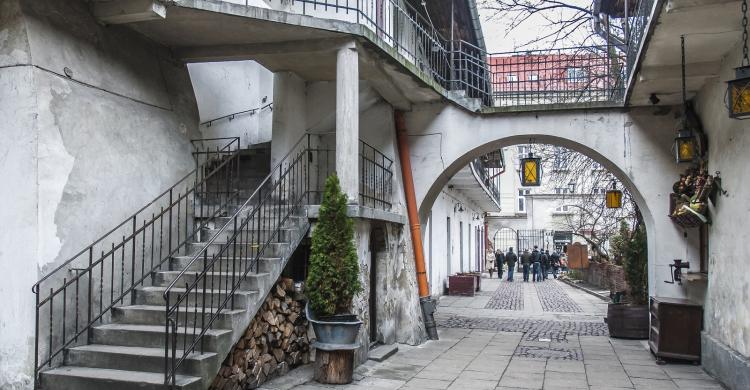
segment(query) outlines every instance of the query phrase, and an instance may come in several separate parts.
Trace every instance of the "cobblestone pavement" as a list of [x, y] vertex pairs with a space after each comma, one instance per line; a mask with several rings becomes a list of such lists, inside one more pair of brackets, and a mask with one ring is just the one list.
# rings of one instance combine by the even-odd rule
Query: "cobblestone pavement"
[[544, 311], [555, 312], [582, 312], [582, 309], [575, 303], [561, 286], [561, 284], [553, 280], [545, 280], [545, 281], [533, 283]]
[[[612, 339], [608, 337], [606, 325], [602, 320], [607, 307], [604, 301], [554, 280], [546, 282], [562, 290], [582, 311], [577, 313], [551, 312], [543, 309], [544, 292], [528, 283], [515, 283], [512, 288], [523, 292], [521, 310], [485, 308], [505, 282], [483, 279], [482, 284], [484, 291], [473, 297], [441, 297], [436, 317], [440, 339], [413, 346], [399, 344], [397, 353], [383, 362], [369, 361], [357, 367], [352, 384], [339, 386], [321, 385], [312, 380], [312, 364], [299, 368], [262, 386], [265, 390], [317, 390], [324, 389], [347, 390], [410, 390], [414, 389], [485, 390], [535, 389], [540, 390], [579, 390], [631, 389], [636, 390], [723, 389], [717, 382], [696, 365], [671, 363], [666, 365], [657, 365], [645, 341]], [[564, 310], [565, 305], [559, 304], [552, 310]]]
[[527, 339], [536, 339], [540, 337], [550, 338], [557, 341], [565, 341], [568, 335], [603, 336], [608, 336], [608, 330], [606, 324], [602, 322], [584, 321], [564, 321], [540, 320], [521, 318], [516, 319], [504, 318], [467, 317], [452, 315], [442, 315], [438, 312], [435, 317], [439, 327], [450, 328], [475, 329], [496, 331], [517, 332], [525, 334]]
[[488, 309], [505, 310], [523, 310], [523, 285], [519, 283], [503, 281], [499, 283], [499, 287], [495, 290], [484, 308]]

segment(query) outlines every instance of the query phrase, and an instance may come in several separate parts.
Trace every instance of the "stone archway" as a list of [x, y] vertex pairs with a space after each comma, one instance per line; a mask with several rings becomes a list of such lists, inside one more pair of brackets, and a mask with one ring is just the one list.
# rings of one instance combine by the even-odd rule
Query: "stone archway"
[[531, 139], [538, 143], [562, 146], [592, 158], [618, 178], [631, 192], [643, 215], [648, 234], [649, 250], [649, 290], [652, 295], [683, 297], [688, 295], [687, 290], [680, 286], [660, 283], [669, 279], [669, 264], [674, 257], [698, 258], [697, 238], [679, 229], [668, 218], [670, 188], [683, 168], [674, 163], [671, 148], [676, 121], [674, 112], [646, 108], [624, 109], [597, 109], [573, 111], [552, 111], [528, 113], [510, 113], [482, 116], [453, 107], [440, 105], [430, 105], [417, 108], [405, 116], [410, 138], [410, 150], [420, 217], [424, 223], [437, 195], [450, 178], [472, 159], [496, 149], [517, 144], [527, 143]]

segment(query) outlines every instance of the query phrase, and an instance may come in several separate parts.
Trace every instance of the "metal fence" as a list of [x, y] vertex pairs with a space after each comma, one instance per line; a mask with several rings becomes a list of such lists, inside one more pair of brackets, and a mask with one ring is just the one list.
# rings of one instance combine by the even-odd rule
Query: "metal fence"
[[[371, 145], [360, 139], [358, 148], [359, 180], [359, 205], [388, 211], [392, 209], [393, 174], [393, 160]], [[335, 133], [323, 133], [321, 134], [310, 134], [312, 141], [310, 148], [310, 158], [315, 160], [311, 162], [308, 180], [312, 183], [309, 187], [310, 204], [321, 204], [325, 180], [329, 174], [335, 171], [336, 156]]]
[[392, 204], [392, 185], [393, 171], [392, 173], [393, 160], [375, 148], [364, 141], [360, 140], [359, 145], [359, 164], [360, 174], [359, 187], [360, 205], [386, 210], [391, 210]]
[[626, 51], [609, 45], [499, 53], [488, 53], [476, 46], [464, 41], [447, 39], [439, 34], [427, 17], [407, 3], [396, 0], [277, 0], [279, 10], [316, 17], [342, 20], [363, 25], [373, 32], [382, 42], [388, 45], [445, 89], [463, 91], [466, 97], [479, 99], [482, 105], [504, 107], [548, 104], [621, 103], [624, 98], [625, 83], [633, 70], [655, 0], [638, 0], [628, 7], [623, 25], [627, 43]]
[[495, 107], [547, 104], [564, 104], [620, 101], [623, 95], [625, 75], [625, 55], [613, 46], [589, 46], [582, 47], [490, 54], [487, 59], [491, 80], [492, 102]]
[[478, 177], [490, 193], [490, 194], [498, 204], [501, 202], [500, 183], [501, 175], [493, 175], [490, 171], [491, 168], [481, 156], [473, 160], [471, 163]]
[[[657, 0], [631, 0], [636, 2], [634, 7], [632, 7], [632, 12], [626, 19], [625, 28], [625, 32], [627, 39], [627, 51], [626, 55], [627, 61], [627, 74], [629, 78], [634, 76], [633, 74], [641, 45], [645, 37], [654, 6]], [[630, 6], [627, 11], [631, 11]]]

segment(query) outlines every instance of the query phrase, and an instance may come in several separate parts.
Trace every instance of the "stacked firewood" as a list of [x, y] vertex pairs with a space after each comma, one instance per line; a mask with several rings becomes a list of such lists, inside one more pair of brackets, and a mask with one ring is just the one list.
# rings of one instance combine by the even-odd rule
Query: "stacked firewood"
[[230, 390], [253, 389], [270, 379], [283, 375], [296, 366], [309, 363], [310, 342], [307, 335], [308, 323], [303, 314], [304, 304], [293, 299], [293, 280], [282, 277], [271, 290], [263, 304], [243, 336], [234, 347], [223, 363], [221, 369], [211, 385], [210, 390]]

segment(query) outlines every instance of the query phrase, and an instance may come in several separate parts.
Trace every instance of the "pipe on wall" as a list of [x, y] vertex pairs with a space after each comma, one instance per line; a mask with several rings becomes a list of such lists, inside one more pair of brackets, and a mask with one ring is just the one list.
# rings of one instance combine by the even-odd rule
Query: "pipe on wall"
[[417, 211], [416, 199], [413, 180], [408, 141], [408, 137], [403, 112], [397, 110], [394, 113], [398, 150], [407, 208], [407, 212], [413, 248], [417, 277], [418, 288], [420, 300], [420, 304], [428, 336], [431, 340], [437, 340], [438, 336], [436, 326], [434, 319], [434, 314], [436, 307], [436, 302], [431, 298], [430, 294], [429, 283], [427, 279], [421, 235], [421, 228]]

